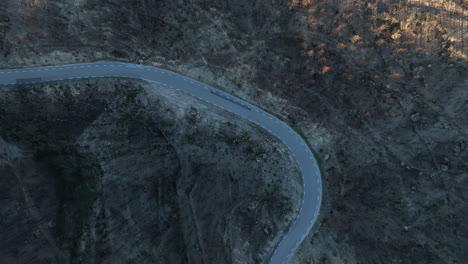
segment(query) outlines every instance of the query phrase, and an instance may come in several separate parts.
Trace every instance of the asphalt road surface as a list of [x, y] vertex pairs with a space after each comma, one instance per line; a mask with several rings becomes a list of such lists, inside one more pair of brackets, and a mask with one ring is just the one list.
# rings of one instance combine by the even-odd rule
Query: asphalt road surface
[[299, 213], [290, 228], [276, 248], [271, 256], [270, 263], [274, 264], [287, 263], [299, 245], [308, 234], [316, 220], [320, 209], [322, 190], [320, 172], [316, 161], [311, 151], [301, 137], [291, 128], [283, 122], [255, 106], [242, 100], [191, 79], [169, 71], [151, 67], [133, 64], [108, 62], [104, 63], [80, 64], [63, 66], [34, 68], [0, 71], [0, 85], [9, 85], [48, 82], [87, 78], [114, 77], [139, 79], [155, 83], [178, 90], [196, 97], [206, 102], [238, 115], [260, 126], [281, 140], [289, 149], [293, 155], [299, 167], [303, 177], [303, 197]]

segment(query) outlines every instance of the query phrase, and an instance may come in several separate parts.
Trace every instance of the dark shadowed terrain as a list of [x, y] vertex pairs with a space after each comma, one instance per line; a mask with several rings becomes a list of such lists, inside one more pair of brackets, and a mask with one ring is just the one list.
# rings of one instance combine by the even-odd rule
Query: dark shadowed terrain
[[126, 81], [106, 80], [99, 81], [30, 86], [4, 87], [0, 92], [0, 153], [1, 227], [0, 255], [1, 263], [230, 263], [263, 262], [299, 210], [302, 192], [300, 175], [287, 148], [265, 132], [231, 115], [168, 88]]

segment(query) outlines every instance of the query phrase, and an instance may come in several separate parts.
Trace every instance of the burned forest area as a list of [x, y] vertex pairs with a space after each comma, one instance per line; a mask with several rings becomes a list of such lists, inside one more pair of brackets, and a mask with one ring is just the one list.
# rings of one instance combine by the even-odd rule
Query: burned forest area
[[[465, 263], [468, 259], [468, 25], [468, 2], [461, 0], [245, 0], [231, 1], [209, 0], [1, 0], [0, 5], [0, 69], [11, 69], [106, 61], [140, 63], [177, 72], [259, 106], [288, 124], [300, 134], [312, 149], [320, 165], [323, 195], [319, 218], [290, 261], [295, 264], [336, 263]], [[29, 85], [0, 86], [0, 263], [268, 263], [272, 253], [299, 211], [302, 197], [302, 177], [292, 156], [278, 139], [251, 123], [197, 99], [161, 86], [133, 80], [108, 78]]]

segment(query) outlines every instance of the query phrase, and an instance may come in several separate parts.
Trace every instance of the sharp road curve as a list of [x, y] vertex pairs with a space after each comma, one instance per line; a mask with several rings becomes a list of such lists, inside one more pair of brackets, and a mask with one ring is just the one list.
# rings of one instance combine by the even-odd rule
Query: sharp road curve
[[59, 81], [76, 79], [110, 77], [139, 79], [158, 84], [178, 90], [196, 97], [204, 101], [240, 116], [260, 126], [278, 138], [289, 148], [299, 167], [303, 178], [303, 197], [299, 213], [288, 231], [283, 237], [272, 254], [269, 263], [274, 264], [280, 264], [287, 263], [299, 245], [308, 234], [316, 220], [320, 209], [322, 190], [320, 171], [316, 161], [310, 149], [300, 136], [290, 127], [280, 120], [257, 107], [249, 103], [196, 81], [173, 72], [157, 68], [133, 64], [110, 62], [106, 63], [78, 64], [71, 65], [9, 70], [0, 70], [0, 85], [9, 85]]

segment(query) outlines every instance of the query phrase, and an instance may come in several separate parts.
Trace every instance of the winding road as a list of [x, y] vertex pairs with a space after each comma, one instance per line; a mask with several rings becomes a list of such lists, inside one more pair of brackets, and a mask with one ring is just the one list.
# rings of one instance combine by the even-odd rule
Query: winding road
[[310, 149], [301, 137], [290, 127], [280, 120], [257, 107], [249, 103], [196, 81], [173, 72], [157, 68], [134, 64], [112, 62], [104, 63], [79, 64], [71, 65], [9, 70], [0, 70], [0, 85], [9, 85], [59, 81], [76, 79], [110, 77], [140, 79], [175, 89], [199, 98], [199, 99], [233, 113], [250, 121], [260, 126], [281, 140], [289, 149], [297, 162], [303, 177], [303, 197], [299, 213], [288, 231], [283, 237], [271, 256], [269, 264], [278, 264], [287, 263], [299, 245], [308, 234], [316, 220], [320, 209], [322, 194], [321, 176], [318, 165]]

